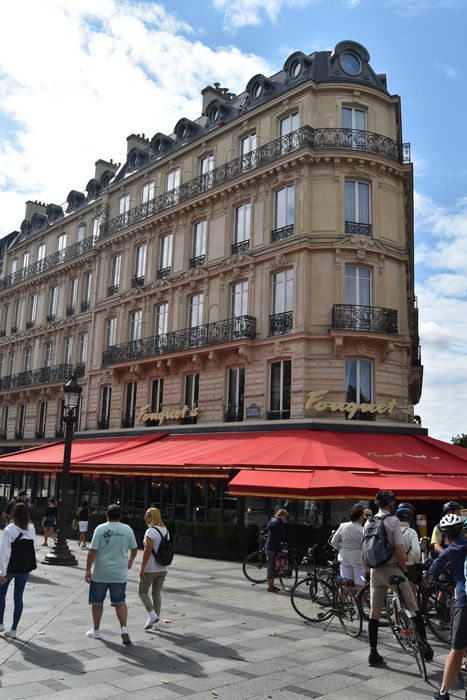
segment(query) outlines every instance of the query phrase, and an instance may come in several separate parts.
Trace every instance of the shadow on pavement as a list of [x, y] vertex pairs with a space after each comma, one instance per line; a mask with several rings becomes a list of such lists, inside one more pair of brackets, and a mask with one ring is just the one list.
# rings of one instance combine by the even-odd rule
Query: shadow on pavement
[[192, 634], [186, 635], [175, 633], [163, 628], [152, 634], [151, 636], [160, 636], [161, 639], [169, 641], [178, 646], [191, 648], [210, 657], [231, 659], [239, 661], [247, 661], [243, 657], [239, 655], [235, 647], [233, 647], [217, 643], [211, 639]]
[[54, 586], [61, 585], [50, 578], [45, 576], [44, 577], [36, 575], [32, 575], [30, 574], [28, 578], [28, 584], [43, 584], [56, 585]]
[[71, 654], [59, 651], [55, 648], [40, 646], [30, 641], [23, 641], [19, 639], [10, 639], [9, 643], [17, 648], [18, 652], [20, 652], [24, 661], [36, 666], [51, 669], [58, 667], [66, 667], [66, 672], [74, 674], [81, 674], [85, 673], [85, 669], [82, 663], [75, 657]]
[[[136, 643], [122, 649], [122, 645], [102, 639], [104, 645], [118, 653], [125, 652], [124, 656], [120, 656], [118, 660], [137, 669], [143, 669], [149, 672], [172, 673], [179, 673], [182, 671], [188, 675], [198, 678], [206, 676], [201, 665], [190, 657], [179, 654], [175, 652], [171, 654], [164, 653], [157, 647], [151, 648]], [[183, 665], [182, 670], [180, 661]]]

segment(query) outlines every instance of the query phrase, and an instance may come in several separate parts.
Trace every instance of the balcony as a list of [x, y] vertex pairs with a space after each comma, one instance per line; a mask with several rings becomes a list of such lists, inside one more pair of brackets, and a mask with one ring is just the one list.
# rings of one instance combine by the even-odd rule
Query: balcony
[[0, 337], [5, 337], [6, 335], [6, 329], [2, 329], [1, 331], [0, 329]]
[[18, 331], [18, 326], [12, 326], [11, 329], [11, 334], [13, 335], [17, 333]]
[[75, 372], [78, 378], [79, 377], [83, 377], [85, 374], [86, 365], [85, 362], [78, 362], [75, 366]]
[[294, 224], [288, 226], [276, 229], [271, 231], [271, 242], [276, 242], [280, 240], [288, 238], [292, 236], [294, 232]]
[[132, 288], [139, 288], [144, 286], [145, 277], [143, 276], [138, 276], [134, 275], [132, 278], [132, 282], [131, 284]]
[[34, 328], [35, 322], [34, 320], [30, 320], [25, 323], [26, 330], [28, 330]]
[[398, 314], [397, 310], [361, 305], [337, 304], [333, 306], [332, 315], [332, 329], [340, 329], [366, 331], [393, 334], [398, 333]]
[[367, 223], [345, 221], [345, 234], [352, 235], [361, 235], [369, 237], [372, 237], [372, 225]]
[[250, 247], [250, 239], [238, 242], [231, 245], [231, 253], [232, 255], [248, 251]]
[[204, 254], [190, 259], [189, 264], [189, 268], [192, 269], [204, 266], [205, 262], [205, 258], [206, 256]]
[[82, 312], [86, 312], [90, 310], [90, 305], [91, 307], [90, 300], [88, 299], [84, 300], [82, 300], [80, 306], [80, 311]]
[[287, 135], [266, 144], [255, 150], [238, 157], [212, 170], [208, 177], [202, 175], [131, 209], [101, 224], [99, 238], [101, 239], [147, 218], [193, 198], [215, 187], [231, 181], [250, 171], [275, 161], [286, 155], [307, 147], [313, 150], [343, 150], [376, 155], [400, 164], [410, 163], [410, 144], [403, 144], [380, 134], [359, 130], [335, 128], [320, 128], [314, 129], [310, 126], [306, 125]]
[[15, 272], [0, 280], [0, 290], [5, 289], [28, 279], [47, 270], [58, 266], [70, 260], [80, 256], [94, 249], [95, 245], [95, 237], [90, 237], [54, 253], [30, 265]]
[[293, 325], [293, 311], [286, 312], [272, 315], [269, 316], [269, 336], [274, 336], [286, 334], [292, 331]]
[[76, 306], [73, 304], [69, 304], [66, 308], [66, 316], [69, 317], [73, 316], [75, 314], [76, 310]]
[[[15, 375], [5, 376], [0, 379], [0, 391], [5, 390], [9, 390], [29, 386], [46, 384], [70, 379], [73, 373], [73, 365], [64, 363], [56, 366], [43, 367], [38, 369], [21, 372]], [[77, 365], [75, 372], [79, 378], [84, 375], [81, 372], [80, 365]]]
[[102, 366], [110, 365], [143, 358], [150, 358], [158, 355], [183, 351], [198, 347], [230, 342], [242, 339], [254, 340], [256, 336], [256, 318], [246, 315], [172, 332], [162, 335], [145, 338], [110, 347], [103, 352]]
[[51, 323], [55, 321], [56, 319], [56, 314], [48, 314], [46, 318], [47, 323]]
[[244, 418], [244, 414], [243, 405], [229, 405], [227, 409], [224, 412], [224, 422], [242, 422]]
[[156, 278], [159, 279], [164, 279], [170, 277], [171, 273], [171, 266], [168, 267], [159, 269], [158, 269], [156, 273]]
[[108, 296], [113, 296], [119, 293], [119, 284], [108, 287]]

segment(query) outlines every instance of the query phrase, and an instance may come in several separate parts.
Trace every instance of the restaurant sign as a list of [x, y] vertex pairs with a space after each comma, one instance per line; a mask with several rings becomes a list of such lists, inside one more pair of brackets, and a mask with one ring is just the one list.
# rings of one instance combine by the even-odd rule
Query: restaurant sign
[[154, 421], [158, 421], [160, 426], [167, 420], [181, 420], [188, 417], [197, 417], [199, 414], [199, 407], [190, 408], [186, 405], [179, 409], [168, 410], [155, 412], [151, 412], [150, 408], [150, 404], [147, 404], [143, 406], [142, 405], [139, 416], [139, 421], [144, 422], [149, 420]]
[[361, 403], [323, 400], [325, 396], [329, 393], [329, 390], [319, 390], [308, 392], [308, 397], [304, 409], [308, 410], [312, 409], [319, 412], [329, 411], [332, 412], [347, 412], [348, 418], [352, 419], [358, 411], [363, 413], [378, 414], [391, 414], [397, 410], [403, 414], [410, 415], [413, 409], [412, 405], [399, 406], [396, 399], [392, 399], [388, 402], [375, 404], [373, 403]]

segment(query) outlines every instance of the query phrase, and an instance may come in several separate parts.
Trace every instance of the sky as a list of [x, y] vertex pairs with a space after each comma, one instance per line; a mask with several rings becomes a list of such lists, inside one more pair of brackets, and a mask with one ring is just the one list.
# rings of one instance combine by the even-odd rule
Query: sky
[[27, 199], [62, 204], [72, 189], [83, 191], [94, 174], [94, 162], [100, 158], [123, 163], [126, 157], [126, 136], [140, 132], [151, 138], [156, 132], [171, 133], [180, 117], [197, 118], [201, 110], [200, 90], [215, 81], [239, 94], [255, 73], [274, 74], [293, 51], [332, 50], [338, 42], [349, 39], [363, 44], [370, 53], [370, 64], [377, 73], [387, 73], [389, 93], [402, 96], [403, 140], [411, 143], [414, 168], [416, 293], [419, 307], [424, 379], [422, 400], [415, 410], [432, 437], [448, 440], [467, 429], [467, 169], [464, 119], [467, 105], [465, 30], [467, 23], [467, 0], [225, 0], [145, 2], [124, 0], [19, 0], [0, 5], [0, 237], [20, 228]]

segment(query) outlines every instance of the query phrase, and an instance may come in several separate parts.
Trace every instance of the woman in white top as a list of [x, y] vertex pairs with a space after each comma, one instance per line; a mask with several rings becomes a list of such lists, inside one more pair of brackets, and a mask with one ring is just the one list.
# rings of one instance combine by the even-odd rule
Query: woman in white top
[[[138, 593], [141, 600], [148, 613], [148, 618], [144, 626], [145, 631], [157, 627], [159, 620], [161, 605], [161, 592], [165, 579], [167, 571], [167, 567], [160, 564], [155, 560], [153, 553], [157, 551], [162, 538], [168, 536], [168, 532], [162, 521], [160, 509], [153, 507], [147, 510], [145, 517], [146, 523], [148, 527], [144, 539], [144, 549], [140, 573], [140, 580], [138, 589]], [[151, 596], [148, 594], [151, 587]]]
[[35, 530], [30, 518], [27, 506], [23, 503], [17, 503], [12, 510], [11, 523], [5, 528], [0, 546], [0, 631], [4, 631], [4, 616], [7, 591], [10, 583], [14, 578], [14, 605], [13, 620], [11, 629], [5, 633], [5, 637], [16, 638], [17, 634], [17, 627], [23, 611], [23, 595], [30, 571], [36, 568], [35, 545]]
[[362, 563], [361, 554], [361, 546], [363, 537], [364, 509], [362, 505], [356, 504], [351, 510], [349, 514], [350, 521], [341, 524], [331, 540], [331, 545], [338, 550], [338, 560], [340, 563], [340, 573], [343, 578], [353, 580], [358, 592], [365, 582], [365, 574]]

